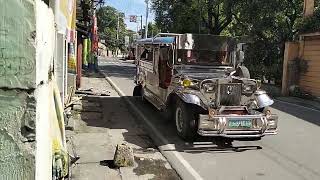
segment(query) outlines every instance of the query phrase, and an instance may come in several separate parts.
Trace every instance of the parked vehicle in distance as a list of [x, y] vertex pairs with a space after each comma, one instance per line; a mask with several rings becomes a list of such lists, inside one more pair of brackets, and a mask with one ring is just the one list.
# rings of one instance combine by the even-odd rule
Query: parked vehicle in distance
[[267, 108], [275, 102], [267, 95], [266, 92], [260, 89], [261, 82], [254, 79], [250, 79], [250, 74], [247, 68], [241, 65], [244, 58], [244, 52], [245, 44], [239, 42], [236, 38], [221, 36], [189, 34], [172, 34], [167, 33], [158, 35], [154, 38], [145, 39], [137, 41], [136, 54], [137, 73], [135, 80], [136, 86], [133, 93], [134, 96], [141, 96], [152, 104], [159, 110], [164, 112], [166, 119], [171, 119], [175, 121], [177, 133], [181, 137], [186, 140], [193, 140], [198, 134], [202, 136], [224, 137], [227, 140], [257, 140], [266, 135], [273, 135], [277, 134], [278, 122], [278, 117]]

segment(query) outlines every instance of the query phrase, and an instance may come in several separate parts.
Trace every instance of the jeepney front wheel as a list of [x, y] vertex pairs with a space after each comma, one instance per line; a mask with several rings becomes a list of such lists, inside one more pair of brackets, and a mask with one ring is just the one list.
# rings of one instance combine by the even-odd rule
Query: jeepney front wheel
[[133, 92], [133, 96], [142, 96], [142, 85], [136, 85], [134, 88]]
[[194, 107], [193, 106], [186, 103], [179, 99], [178, 99], [176, 103], [174, 116], [176, 127], [177, 132], [180, 137], [187, 141], [193, 141], [197, 136], [197, 123], [198, 119], [197, 117], [198, 115]]

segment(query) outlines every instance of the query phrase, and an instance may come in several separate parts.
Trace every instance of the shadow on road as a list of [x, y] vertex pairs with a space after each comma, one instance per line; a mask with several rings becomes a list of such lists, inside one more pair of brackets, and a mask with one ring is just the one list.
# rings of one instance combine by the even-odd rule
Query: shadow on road
[[320, 126], [320, 121], [319, 119], [320, 113], [315, 111], [307, 110], [309, 109], [300, 108], [296, 106], [290, 105], [277, 101], [272, 107], [278, 110], [289, 114], [303, 120], [314, 124]]
[[[82, 119], [86, 124], [86, 126], [97, 127], [102, 127], [117, 130], [123, 129], [127, 130], [123, 134], [125, 141], [143, 148], [143, 149], [156, 148], [152, 140], [149, 135], [153, 136], [148, 128], [143, 121], [141, 121], [138, 117], [134, 118], [132, 117], [137, 115], [131, 111], [130, 107], [126, 105], [123, 97], [99, 97], [87, 96], [83, 98], [83, 111], [81, 115]], [[141, 101], [137, 98], [133, 97], [129, 97], [131, 101], [135, 102], [139, 108], [143, 107], [142, 112], [148, 111], [148, 113], [152, 114], [152, 119], [149, 119], [152, 124], [156, 127], [158, 127], [159, 132], [166, 132], [164, 135], [168, 141], [169, 144], [173, 144], [175, 147], [175, 151], [195, 154], [196, 153], [231, 153], [263, 149], [259, 146], [233, 146], [235, 145], [227, 146], [221, 145], [217, 140], [207, 137], [198, 137], [194, 143], [187, 143], [179, 138], [176, 134], [175, 130], [174, 123], [161, 122], [162, 118], [161, 113], [156, 110], [152, 105]], [[157, 140], [157, 146], [167, 145]], [[134, 121], [129, 121], [130, 117], [134, 119]], [[146, 117], [151, 117], [147, 114], [145, 114]], [[167, 151], [173, 151], [172, 149]], [[141, 131], [143, 132], [136, 132]]]
[[[167, 161], [161, 159], [162, 155], [160, 157], [156, 146], [143, 127], [132, 115], [124, 102], [123, 98], [119, 97], [84, 96], [82, 98], [82, 111], [80, 115], [82, 124], [77, 129], [83, 133], [105, 133], [110, 139], [105, 142], [109, 144], [107, 147], [125, 142], [129, 144], [133, 149], [135, 157], [135, 161], [138, 165], [132, 170], [136, 175], [141, 176], [150, 174], [154, 175], [154, 179], [167, 179], [178, 180], [180, 179], [174, 170], [170, 168], [168, 169], [166, 165]], [[113, 163], [113, 159], [103, 159], [99, 161], [99, 166], [108, 167], [111, 169], [117, 169]], [[101, 141], [106, 141], [106, 139], [101, 139]]]
[[99, 66], [100, 71], [103, 73], [107, 73], [109, 76], [114, 77], [129, 79], [133, 81], [134, 77], [133, 78], [133, 73], [134, 75], [136, 71], [136, 67], [133, 64], [129, 63], [125, 67], [125, 69], [123, 65], [122, 66], [118, 65], [111, 65], [113, 64], [103, 66]]

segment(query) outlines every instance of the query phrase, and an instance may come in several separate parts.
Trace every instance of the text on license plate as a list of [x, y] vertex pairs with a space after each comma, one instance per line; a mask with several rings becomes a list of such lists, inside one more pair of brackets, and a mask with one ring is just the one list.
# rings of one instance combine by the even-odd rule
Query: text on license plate
[[243, 120], [235, 120], [231, 119], [233, 120], [229, 120], [228, 124], [230, 128], [251, 128], [252, 126], [252, 121], [250, 120], [245, 120], [247, 119]]

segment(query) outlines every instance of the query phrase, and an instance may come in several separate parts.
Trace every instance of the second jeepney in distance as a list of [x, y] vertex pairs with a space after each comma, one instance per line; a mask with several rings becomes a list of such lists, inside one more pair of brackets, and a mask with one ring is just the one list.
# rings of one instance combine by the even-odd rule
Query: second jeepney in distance
[[266, 135], [273, 135], [277, 134], [278, 116], [270, 112], [269, 106], [273, 104], [273, 100], [268, 96], [266, 92], [260, 89], [260, 81], [250, 78], [250, 74], [247, 68], [242, 65], [244, 57], [244, 50], [245, 44], [240, 42], [234, 38], [222, 36], [187, 34], [160, 34], [153, 38], [144, 39], [137, 41], [136, 56], [137, 72], [135, 80], [136, 86], [133, 93], [134, 96], [141, 96], [148, 101], [165, 114], [166, 119], [175, 121], [176, 129], [179, 136], [186, 140], [192, 140], [198, 134], [202, 136], [224, 137], [224, 139], [232, 140], [236, 139], [241, 140], [257, 140]]

